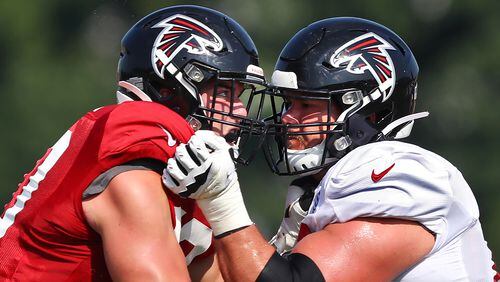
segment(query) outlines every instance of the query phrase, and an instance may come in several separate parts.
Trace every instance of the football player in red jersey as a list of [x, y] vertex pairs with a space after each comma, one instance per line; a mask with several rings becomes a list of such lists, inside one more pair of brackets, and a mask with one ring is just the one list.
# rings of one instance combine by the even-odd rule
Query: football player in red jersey
[[231, 143], [236, 143], [244, 126], [248, 130], [252, 125], [246, 118], [246, 110], [239, 97], [244, 94], [253, 95], [254, 85], [263, 83], [263, 73], [259, 67], [257, 50], [247, 32], [231, 18], [214, 10], [196, 6], [175, 6], [156, 11], [142, 19], [129, 30], [123, 39], [118, 70], [118, 104], [102, 107], [88, 113], [76, 122], [56, 143], [37, 164], [20, 185], [0, 218], [0, 281], [156, 281], [219, 280], [220, 274], [214, 256], [212, 244], [212, 230], [194, 200], [181, 198], [167, 190], [162, 184], [161, 173], [168, 160], [173, 157], [177, 146], [188, 141], [194, 131], [200, 128], [213, 130]]
[[[306, 175], [291, 184], [286, 213], [277, 236], [273, 239], [276, 249], [265, 241], [255, 226], [244, 222], [216, 238], [215, 243], [224, 279], [238, 281], [497, 281], [500, 277], [493, 269], [492, 255], [483, 236], [477, 203], [471, 189], [458, 169], [443, 158], [422, 148], [398, 140], [409, 135], [415, 119], [426, 117], [428, 113], [415, 113], [418, 66], [410, 49], [394, 32], [379, 24], [363, 19], [346, 17], [325, 19], [312, 24], [297, 33], [284, 48], [276, 65], [269, 94], [274, 115], [268, 120], [266, 154], [272, 170], [281, 175]], [[206, 182], [198, 177], [204, 169], [189, 170], [185, 178], [177, 165], [189, 167], [189, 162], [179, 158], [179, 163], [170, 160], [163, 177], [173, 191], [197, 199], [208, 221], [234, 221], [243, 213], [239, 185], [222, 139], [196, 133], [187, 145], [202, 151], [204, 142], [216, 150], [202, 155], [203, 167], [210, 168]], [[199, 188], [193, 191], [193, 178]]]

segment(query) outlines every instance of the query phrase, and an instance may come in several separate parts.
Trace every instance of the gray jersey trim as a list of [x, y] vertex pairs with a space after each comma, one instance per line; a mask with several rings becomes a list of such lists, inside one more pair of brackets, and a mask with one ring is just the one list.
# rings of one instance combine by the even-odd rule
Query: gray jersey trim
[[113, 178], [121, 173], [134, 170], [150, 170], [155, 171], [160, 174], [162, 174], [162, 171], [165, 166], [163, 162], [157, 160], [149, 159], [140, 159], [121, 165], [113, 167], [103, 173], [94, 179], [94, 180], [85, 190], [82, 195], [82, 200], [84, 200], [101, 193], [105, 190], [108, 185]]

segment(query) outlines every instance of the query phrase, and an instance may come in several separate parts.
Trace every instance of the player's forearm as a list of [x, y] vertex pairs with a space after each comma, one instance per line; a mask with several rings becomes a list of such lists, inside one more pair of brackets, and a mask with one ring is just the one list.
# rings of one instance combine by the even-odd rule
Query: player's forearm
[[276, 251], [263, 237], [255, 225], [252, 225], [229, 235], [215, 240], [215, 245], [218, 255], [219, 265], [225, 281], [255, 281], [266, 265], [270, 258]]
[[218, 253], [220, 267], [225, 281], [247, 281], [270, 282], [324, 282], [325, 280], [322, 273], [314, 261], [306, 255], [299, 253], [294, 253], [285, 258], [281, 257], [274, 249], [271, 245], [266, 242], [255, 226], [251, 226], [219, 239], [215, 239], [215, 246]]

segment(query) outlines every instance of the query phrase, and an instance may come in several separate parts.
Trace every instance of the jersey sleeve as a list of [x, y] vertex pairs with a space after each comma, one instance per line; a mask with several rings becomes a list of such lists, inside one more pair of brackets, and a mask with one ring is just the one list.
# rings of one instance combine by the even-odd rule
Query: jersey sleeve
[[[419, 222], [435, 234], [449, 238], [464, 231], [473, 221], [470, 215], [461, 213], [463, 209], [452, 207], [457, 204], [453, 199], [452, 179], [458, 178], [453, 174], [460, 173], [452, 166], [437, 155], [423, 154], [417, 150], [400, 150], [391, 146], [378, 145], [351, 152], [328, 172], [316, 190], [312, 205], [304, 222], [312, 232], [323, 229], [329, 223], [346, 222], [355, 218], [364, 217], [396, 218]], [[449, 227], [449, 220], [453, 220], [453, 228]]]
[[194, 132], [187, 122], [176, 113], [164, 106], [156, 103], [146, 102], [127, 102], [119, 105], [112, 111], [108, 114], [106, 119], [101, 118], [99, 121], [103, 133], [99, 153], [99, 160], [107, 168], [125, 163], [137, 159], [153, 159], [165, 162], [174, 155], [176, 146], [181, 143], [186, 143]]
[[102, 193], [107, 187], [113, 178], [119, 174], [129, 171], [136, 170], [148, 170], [158, 172], [156, 173], [161, 174], [164, 167], [163, 163], [157, 160], [147, 159], [141, 159], [137, 160], [134, 160], [125, 164], [116, 166], [109, 169], [95, 178], [93, 182], [85, 189], [82, 196], [82, 200], [88, 199], [93, 196]]

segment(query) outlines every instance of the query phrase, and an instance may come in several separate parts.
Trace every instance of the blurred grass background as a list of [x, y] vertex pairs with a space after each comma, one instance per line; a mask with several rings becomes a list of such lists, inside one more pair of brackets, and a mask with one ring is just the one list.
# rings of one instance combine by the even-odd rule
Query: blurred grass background
[[[497, 184], [500, 179], [500, 101], [498, 93], [500, 86], [500, 0], [460, 1], [456, 0], [306, 1], [266, 0], [244, 1], [154, 1], [98, 0], [76, 1], [55, 0], [35, 1], [18, 0], [0, 2], [0, 172], [0, 202], [7, 203], [21, 178], [75, 120], [88, 111], [100, 106], [115, 102], [115, 76], [120, 40], [131, 25], [153, 10], [176, 4], [197, 4], [217, 9], [231, 16], [247, 29], [259, 49], [262, 64], [269, 79], [275, 60], [284, 44], [300, 29], [313, 21], [334, 16], [356, 16], [374, 20], [391, 28], [403, 38], [413, 50], [420, 66], [418, 110], [427, 110], [431, 112], [430, 118], [417, 122], [410, 141], [444, 156], [460, 169], [471, 186], [480, 206], [482, 225], [491, 250], [499, 256], [500, 250], [500, 194]], [[250, 167], [240, 170], [240, 177], [250, 212], [254, 220], [268, 237], [277, 229], [282, 213], [286, 184], [290, 179], [273, 176], [260, 158]]]

